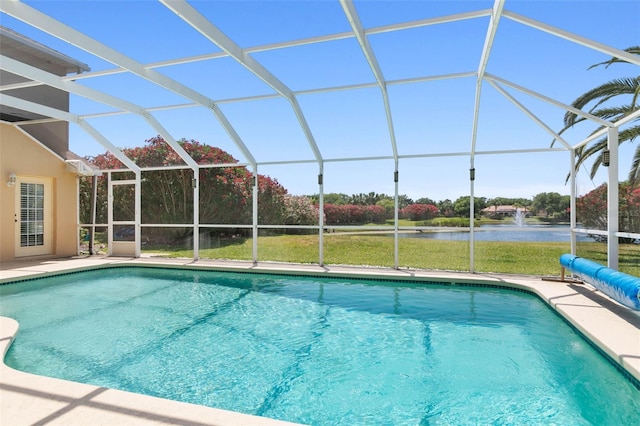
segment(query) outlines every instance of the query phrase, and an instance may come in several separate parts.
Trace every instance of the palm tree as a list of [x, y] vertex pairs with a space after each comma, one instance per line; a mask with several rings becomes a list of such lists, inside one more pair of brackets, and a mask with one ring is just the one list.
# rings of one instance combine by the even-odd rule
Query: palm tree
[[[640, 76], [625, 78], [615, 79], [590, 90], [579, 97], [572, 104], [573, 108], [582, 109], [590, 103], [594, 103], [588, 113], [612, 122], [617, 121], [640, 109], [639, 101], [640, 93]], [[596, 154], [600, 153], [607, 148], [607, 138], [603, 137], [588, 148], [584, 146], [576, 150], [576, 170], [578, 170], [585, 161]], [[619, 132], [619, 143], [631, 142], [640, 135], [640, 124], [635, 124]], [[632, 183], [640, 180], [640, 145], [635, 151], [628, 179]], [[583, 117], [578, 117], [574, 112], [567, 112], [564, 117], [564, 128], [558, 133], [561, 134], [578, 123], [587, 120]], [[616, 106], [600, 106], [606, 102], [619, 96], [630, 96], [632, 101], [628, 104]], [[615, 63], [629, 63], [618, 58], [613, 57], [605, 62], [592, 65], [589, 69], [603, 65], [607, 67]], [[590, 173], [592, 179], [602, 163], [602, 156], [598, 155], [593, 163]], [[640, 46], [633, 46], [624, 50], [629, 53], [640, 55]], [[595, 130], [592, 134], [602, 129], [604, 125]], [[632, 123], [640, 121], [637, 117]]]

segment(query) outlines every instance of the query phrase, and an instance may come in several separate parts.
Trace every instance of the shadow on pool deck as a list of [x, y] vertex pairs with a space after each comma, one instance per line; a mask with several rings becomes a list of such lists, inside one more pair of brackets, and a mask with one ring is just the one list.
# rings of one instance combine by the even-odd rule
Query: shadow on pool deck
[[[74, 410], [84, 412], [88, 409], [93, 409], [104, 412], [107, 412], [128, 417], [130, 422], [136, 419], [144, 419], [163, 424], [169, 424], [189, 426], [206, 426], [212, 424], [193, 420], [178, 416], [161, 415], [152, 411], [137, 409], [111, 403], [107, 403], [98, 401], [97, 397], [105, 392], [109, 391], [109, 389], [101, 387], [90, 391], [86, 394], [76, 398], [63, 395], [59, 393], [45, 392], [30, 388], [12, 385], [0, 384], [0, 389], [15, 394], [22, 394], [33, 399], [53, 401], [62, 405], [59, 409], [33, 423], [32, 426], [43, 425], [60, 420], [67, 422], [69, 421], [68, 415]], [[89, 423], [89, 418], [85, 420]]]
[[573, 289], [577, 292], [595, 302], [604, 308], [614, 313], [619, 317], [623, 319], [640, 331], [640, 311], [634, 311], [614, 301], [599, 291], [583, 285], [570, 284], [569, 287]]

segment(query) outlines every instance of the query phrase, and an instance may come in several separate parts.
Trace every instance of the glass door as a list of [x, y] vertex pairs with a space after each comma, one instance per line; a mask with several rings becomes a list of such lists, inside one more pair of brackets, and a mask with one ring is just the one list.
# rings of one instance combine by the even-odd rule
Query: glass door
[[16, 204], [14, 220], [15, 224], [16, 257], [52, 254], [52, 215], [51, 208], [52, 202], [51, 179], [30, 177], [18, 177], [16, 181]]

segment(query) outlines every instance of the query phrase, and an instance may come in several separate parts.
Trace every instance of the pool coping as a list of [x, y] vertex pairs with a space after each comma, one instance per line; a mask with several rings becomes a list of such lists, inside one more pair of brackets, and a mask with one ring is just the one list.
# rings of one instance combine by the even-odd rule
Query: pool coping
[[[256, 264], [250, 262], [179, 259], [95, 257], [97, 256], [8, 263], [0, 265], [0, 284], [51, 275], [115, 266], [162, 267], [312, 276], [363, 278], [381, 280], [466, 284], [512, 288], [537, 295], [624, 371], [630, 379], [640, 383], [640, 314], [621, 305], [587, 284], [543, 280], [538, 276], [522, 276], [499, 274], [478, 274], [438, 271], [368, 267], [307, 265], [263, 262]], [[197, 425], [289, 425], [293, 423], [190, 404], [79, 383], [30, 374], [12, 369], [1, 362], [0, 367], [0, 417], [4, 424], [23, 425], [56, 423], [69, 425], [94, 424], [160, 425], [164, 424]], [[18, 330], [18, 323], [10, 318], [0, 317], [0, 350], [3, 358]]]

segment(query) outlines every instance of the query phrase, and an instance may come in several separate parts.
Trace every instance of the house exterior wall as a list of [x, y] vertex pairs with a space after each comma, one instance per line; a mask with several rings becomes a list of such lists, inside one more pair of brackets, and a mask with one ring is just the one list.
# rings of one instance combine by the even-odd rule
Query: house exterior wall
[[65, 162], [59, 157], [11, 125], [0, 123], [0, 262], [16, 260], [15, 214], [19, 214], [16, 198], [17, 186], [8, 187], [7, 183], [10, 173], [15, 173], [19, 177], [26, 177], [49, 178], [52, 184], [51, 199], [51, 233], [52, 243], [50, 255], [60, 257], [76, 255], [78, 250], [77, 223], [77, 178], [75, 174], [67, 171]]

